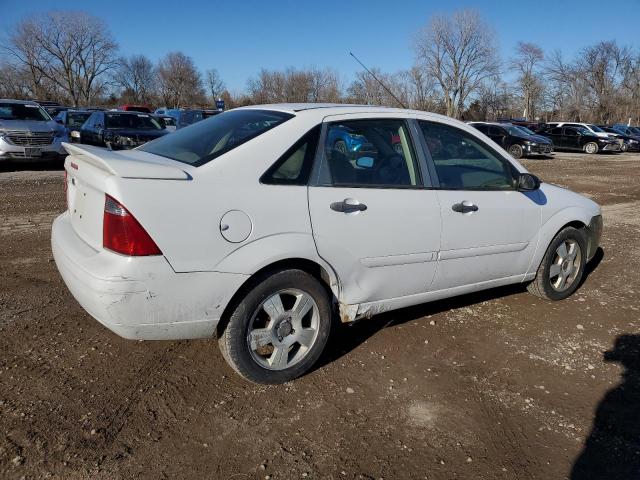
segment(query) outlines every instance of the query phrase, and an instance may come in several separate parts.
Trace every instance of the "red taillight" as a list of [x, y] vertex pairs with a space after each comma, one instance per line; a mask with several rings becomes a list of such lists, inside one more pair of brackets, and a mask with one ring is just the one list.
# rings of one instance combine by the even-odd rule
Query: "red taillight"
[[140, 256], [161, 255], [162, 253], [150, 236], [132, 215], [128, 211], [123, 205], [108, 195], [105, 195], [105, 201], [103, 227], [103, 247], [118, 253], [131, 256]]

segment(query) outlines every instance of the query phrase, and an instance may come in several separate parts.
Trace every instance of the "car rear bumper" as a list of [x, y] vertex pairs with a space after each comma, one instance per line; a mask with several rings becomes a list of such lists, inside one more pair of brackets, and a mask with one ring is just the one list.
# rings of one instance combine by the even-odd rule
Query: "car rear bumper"
[[164, 256], [128, 257], [105, 250], [97, 251], [84, 242], [73, 230], [69, 216], [66, 211], [53, 222], [51, 242], [54, 259], [63, 280], [74, 297], [87, 312], [105, 326], [120, 336], [130, 339], [159, 340], [201, 338], [213, 336], [217, 325], [224, 310], [231, 297], [248, 277], [247, 275], [217, 272], [175, 273]]

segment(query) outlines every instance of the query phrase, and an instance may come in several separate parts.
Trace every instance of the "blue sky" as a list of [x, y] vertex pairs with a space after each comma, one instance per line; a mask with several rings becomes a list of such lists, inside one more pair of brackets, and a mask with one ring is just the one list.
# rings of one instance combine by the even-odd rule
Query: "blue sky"
[[347, 83], [360, 68], [348, 54], [350, 49], [367, 65], [391, 72], [411, 67], [413, 61], [412, 36], [436, 13], [449, 13], [460, 8], [476, 8], [495, 30], [503, 58], [510, 56], [518, 40], [535, 42], [547, 51], [559, 48], [569, 56], [587, 45], [603, 40], [617, 40], [621, 45], [639, 46], [640, 0], [618, 0], [611, 2], [600, 0], [508, 0], [479, 1], [459, 0], [354, 1], [342, 0], [307, 1], [255, 0], [214, 1], [114, 0], [85, 1], [1, 0], [0, 37], [5, 37], [15, 23], [26, 15], [51, 10], [83, 10], [105, 20], [124, 55], [143, 53], [155, 61], [169, 51], [180, 50], [192, 57], [200, 69], [217, 68], [229, 89], [238, 92], [244, 89], [248, 78], [256, 74], [260, 68], [281, 69], [288, 67], [333, 67]]

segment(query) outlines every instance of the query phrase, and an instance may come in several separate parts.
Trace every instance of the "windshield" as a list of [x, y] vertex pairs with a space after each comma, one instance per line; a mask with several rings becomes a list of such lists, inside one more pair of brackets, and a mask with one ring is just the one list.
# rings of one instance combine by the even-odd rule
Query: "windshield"
[[263, 110], [246, 109], [230, 111], [196, 123], [150, 143], [144, 145], [138, 149], [185, 163], [199, 166], [266, 132], [294, 116], [287, 113]]
[[67, 112], [67, 126], [70, 128], [78, 128], [82, 126], [87, 119], [91, 114], [91, 112]]
[[597, 125], [589, 124], [588, 126], [593, 132], [597, 132], [599, 133], [606, 132], [601, 128], [597, 126]]
[[108, 113], [105, 115], [106, 119], [106, 128], [115, 129], [138, 129], [159, 130], [163, 128], [157, 120], [146, 114], [130, 114]]
[[523, 133], [527, 133], [525, 132], [523, 132], [521, 128], [517, 126], [509, 126], [507, 127], [506, 127], [510, 135], [515, 136], [522, 136]]
[[7, 120], [24, 120], [47, 121], [51, 120], [51, 119], [44, 109], [37, 105], [27, 104], [0, 103], [0, 119]]
[[534, 132], [526, 127], [522, 126], [518, 126], [515, 128], [517, 128], [528, 135], [536, 135]]
[[640, 135], [640, 128], [634, 127], [628, 127], [634, 135]]

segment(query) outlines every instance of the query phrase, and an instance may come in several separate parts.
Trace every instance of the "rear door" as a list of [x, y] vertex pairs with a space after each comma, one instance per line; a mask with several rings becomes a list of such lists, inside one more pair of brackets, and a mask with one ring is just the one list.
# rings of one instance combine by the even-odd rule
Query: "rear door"
[[[424, 136], [439, 185], [437, 192], [441, 210], [442, 226], [442, 236], [437, 277], [432, 288], [437, 290], [514, 277], [526, 273], [536, 245], [541, 216], [539, 192], [525, 194], [515, 190], [515, 182], [518, 172], [511, 163], [473, 134], [454, 126], [437, 122], [419, 121], [420, 129]], [[432, 148], [439, 144], [443, 148]]]
[[440, 209], [436, 192], [423, 186], [425, 182], [429, 185], [424, 160], [419, 158], [414, 141], [417, 135], [415, 125], [402, 118], [391, 118], [382, 114], [330, 116], [326, 117], [313, 180], [309, 188], [309, 204], [313, 233], [319, 255], [335, 269], [340, 279], [341, 301], [348, 304], [364, 303], [426, 292], [430, 287], [435, 274], [437, 254], [440, 243]]
[[576, 128], [572, 127], [563, 127], [563, 135], [562, 135], [564, 147], [567, 148], [576, 150], [581, 148], [580, 143], [580, 137]]
[[505, 141], [506, 137], [506, 132], [502, 128], [495, 126], [491, 125], [489, 128], [489, 137], [496, 143], [504, 148], [508, 147], [507, 146]]

